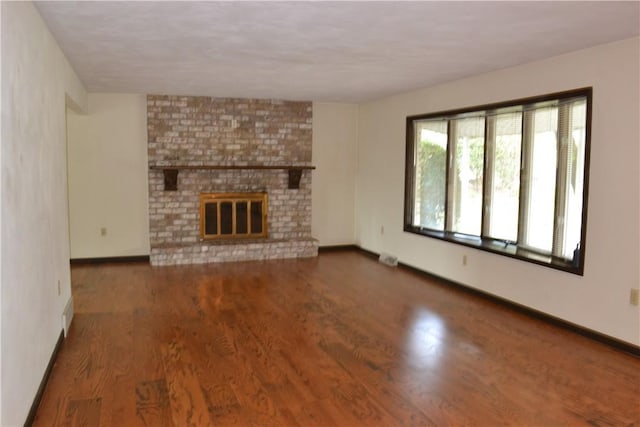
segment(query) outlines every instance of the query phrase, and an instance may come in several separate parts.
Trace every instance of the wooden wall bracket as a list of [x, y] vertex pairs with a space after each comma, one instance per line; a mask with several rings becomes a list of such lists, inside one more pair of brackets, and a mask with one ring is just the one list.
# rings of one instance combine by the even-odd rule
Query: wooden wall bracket
[[177, 191], [178, 175], [179, 169], [163, 169], [164, 181], [164, 191]]
[[288, 189], [299, 189], [299, 186], [302, 174], [303, 169], [299, 168], [292, 168], [288, 169]]

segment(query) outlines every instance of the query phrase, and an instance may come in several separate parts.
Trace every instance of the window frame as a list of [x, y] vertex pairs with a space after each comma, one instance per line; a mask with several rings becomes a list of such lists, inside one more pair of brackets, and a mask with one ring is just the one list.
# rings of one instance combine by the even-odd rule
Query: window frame
[[[425, 236], [477, 249], [583, 276], [585, 260], [591, 140], [593, 87], [582, 88], [501, 102], [424, 114], [406, 116], [405, 184], [403, 230], [409, 233]], [[485, 117], [485, 137], [483, 175], [483, 190], [481, 235], [484, 234], [486, 200], [484, 196], [487, 170], [486, 147], [486, 117], [498, 112], [521, 111], [523, 115], [523, 126], [521, 131], [524, 136], [524, 113], [532, 108], [537, 108], [547, 105], [560, 104], [564, 101], [582, 97], [586, 99], [583, 189], [580, 241], [580, 252], [577, 265], [573, 261], [519, 246], [513, 242], [493, 238], [469, 235], [448, 231], [445, 219], [445, 229], [441, 231], [413, 225], [416, 168], [414, 164], [416, 153], [415, 123], [422, 120], [444, 119], [448, 121], [448, 129], [451, 130], [452, 119], [481, 115]], [[448, 143], [447, 148], [447, 165], [445, 189], [445, 198], [449, 197], [449, 178], [450, 148]], [[521, 140], [521, 168], [524, 149], [524, 140]], [[449, 215], [447, 202], [445, 200], [445, 218]], [[518, 227], [520, 228], [521, 216], [519, 212], [518, 219]], [[556, 187], [555, 196], [557, 200], [559, 191]], [[557, 235], [554, 231], [553, 239]], [[519, 180], [522, 184], [522, 175]]]

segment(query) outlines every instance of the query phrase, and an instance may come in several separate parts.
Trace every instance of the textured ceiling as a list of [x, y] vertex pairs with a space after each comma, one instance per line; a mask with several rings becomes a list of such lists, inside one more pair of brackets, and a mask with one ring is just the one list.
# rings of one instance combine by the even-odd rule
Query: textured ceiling
[[123, 92], [293, 99], [299, 100], [359, 102], [511, 66], [583, 48], [639, 35], [640, 2], [246, 2], [36, 2], [41, 14], [80, 77], [91, 92]]

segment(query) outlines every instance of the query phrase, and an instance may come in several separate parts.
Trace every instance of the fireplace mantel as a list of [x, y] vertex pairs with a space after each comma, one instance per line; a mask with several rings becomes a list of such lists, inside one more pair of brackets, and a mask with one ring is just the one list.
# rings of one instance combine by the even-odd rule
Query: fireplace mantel
[[288, 189], [299, 189], [299, 184], [303, 170], [314, 170], [316, 166], [304, 165], [150, 165], [150, 170], [162, 170], [164, 175], [164, 191], [177, 191], [177, 179], [179, 170], [284, 170], [288, 171]]

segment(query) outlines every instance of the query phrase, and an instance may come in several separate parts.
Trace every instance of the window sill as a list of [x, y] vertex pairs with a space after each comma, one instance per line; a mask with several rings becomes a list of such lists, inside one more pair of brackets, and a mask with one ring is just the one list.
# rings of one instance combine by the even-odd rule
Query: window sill
[[574, 266], [572, 262], [549, 255], [540, 254], [517, 246], [514, 244], [498, 240], [490, 239], [486, 239], [449, 232], [439, 231], [426, 229], [405, 225], [404, 231], [445, 241], [501, 255], [555, 269], [582, 276], [583, 272], [582, 266]]

